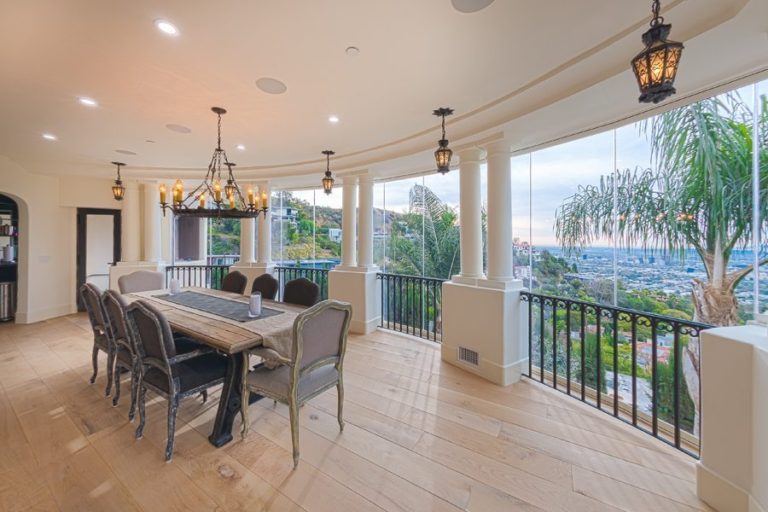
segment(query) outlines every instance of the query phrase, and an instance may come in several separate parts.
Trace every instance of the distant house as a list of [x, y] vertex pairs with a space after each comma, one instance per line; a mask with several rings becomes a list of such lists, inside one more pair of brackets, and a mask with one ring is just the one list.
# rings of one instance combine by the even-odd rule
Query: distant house
[[328, 237], [330, 241], [340, 243], [342, 239], [342, 230], [339, 228], [329, 228], [328, 231]]

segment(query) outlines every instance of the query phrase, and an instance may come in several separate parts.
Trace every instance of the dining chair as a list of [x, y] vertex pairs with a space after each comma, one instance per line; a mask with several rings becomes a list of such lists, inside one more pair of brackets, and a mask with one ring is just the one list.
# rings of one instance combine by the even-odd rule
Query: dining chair
[[101, 290], [96, 286], [90, 283], [84, 283], [80, 288], [81, 299], [86, 309], [93, 332], [94, 340], [92, 351], [92, 359], [93, 373], [90, 379], [91, 384], [95, 383], [98, 372], [98, 355], [99, 351], [103, 351], [107, 356], [107, 382], [105, 392], [105, 396], [109, 396], [111, 392], [112, 382], [112, 366], [113, 348], [109, 337], [106, 317]]
[[255, 278], [251, 289], [251, 293], [260, 292], [264, 299], [274, 300], [280, 287], [278, 282], [269, 272]]
[[113, 375], [115, 391], [112, 402], [114, 407], [118, 405], [121, 394], [120, 376], [122, 372], [129, 372], [131, 377], [131, 400], [128, 419], [134, 421], [141, 363], [134, 337], [129, 334], [125, 313], [128, 305], [121, 295], [113, 290], [108, 290], [104, 293], [103, 298], [108, 324], [108, 331], [115, 351]]
[[309, 307], [314, 305], [319, 301], [320, 290], [317, 284], [303, 277], [287, 282], [284, 287], [282, 301], [285, 302]]
[[163, 289], [165, 287], [164, 282], [164, 277], [161, 272], [144, 270], [141, 270], [122, 276], [118, 278], [118, 288], [122, 294], [147, 291]]
[[[344, 390], [343, 385], [343, 364], [352, 310], [350, 303], [333, 300], [326, 300], [300, 313], [295, 319], [292, 330], [293, 344], [290, 358], [283, 359], [284, 364], [270, 370], [262, 363], [249, 371], [248, 351], [242, 355], [245, 359], [243, 368], [241, 410], [243, 422], [242, 437], [246, 436], [249, 428], [248, 407], [251, 392], [288, 405], [292, 438], [294, 470], [297, 466], [299, 458], [299, 426], [298, 409], [307, 401], [336, 385], [338, 396], [338, 410], [337, 415], [340, 431], [344, 430], [343, 413]], [[258, 350], [250, 352], [258, 355]]]
[[222, 279], [221, 290], [242, 295], [245, 293], [247, 282], [247, 277], [238, 271], [234, 271], [229, 273]]
[[206, 347], [201, 347], [190, 352], [180, 354], [176, 351], [170, 326], [165, 316], [152, 305], [144, 301], [138, 300], [127, 307], [127, 315], [130, 332], [134, 336], [141, 360], [141, 370], [138, 388], [138, 405], [140, 421], [135, 434], [137, 439], [142, 438], [145, 425], [145, 406], [147, 389], [151, 390], [168, 401], [167, 426], [167, 443], [165, 453], [165, 461], [171, 461], [174, 444], [176, 415], [181, 399], [199, 393], [223, 382], [227, 366], [227, 358]]

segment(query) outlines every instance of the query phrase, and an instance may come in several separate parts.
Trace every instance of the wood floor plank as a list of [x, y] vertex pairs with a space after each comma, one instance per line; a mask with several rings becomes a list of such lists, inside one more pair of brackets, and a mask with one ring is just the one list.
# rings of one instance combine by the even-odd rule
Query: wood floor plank
[[345, 366], [345, 432], [338, 433], [335, 390], [321, 394], [300, 410], [301, 463], [294, 472], [286, 407], [262, 400], [251, 407], [251, 433], [219, 450], [208, 443], [222, 387], [212, 389], [207, 403], [194, 396], [183, 401], [178, 413], [176, 447], [172, 463], [164, 463], [167, 401], [149, 394], [145, 438], [134, 440], [135, 425], [126, 421], [131, 391], [126, 378], [120, 405], [114, 409], [104, 396], [106, 357], [100, 354], [98, 382], [90, 386], [92, 334], [86, 315], [77, 314], [29, 325], [1, 324], [0, 334], [0, 510], [246, 510], [287, 512], [390, 511], [486, 512], [499, 510], [544, 511], [658, 510], [709, 511], [696, 497], [693, 459], [595, 409], [528, 379], [503, 389], [441, 360], [439, 345], [381, 331], [350, 337]]

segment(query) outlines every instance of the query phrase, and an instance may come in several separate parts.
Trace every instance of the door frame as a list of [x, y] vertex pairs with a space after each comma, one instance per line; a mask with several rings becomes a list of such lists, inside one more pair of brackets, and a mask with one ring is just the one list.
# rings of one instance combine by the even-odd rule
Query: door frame
[[84, 305], [81, 302], [79, 291], [80, 287], [85, 283], [86, 276], [85, 274], [86, 270], [87, 224], [86, 220], [88, 215], [111, 215], [113, 219], [113, 265], [120, 261], [121, 257], [121, 210], [117, 209], [87, 208], [77, 208], [77, 233], [76, 238], [77, 242], [76, 257], [76, 300], [78, 311], [85, 311]]

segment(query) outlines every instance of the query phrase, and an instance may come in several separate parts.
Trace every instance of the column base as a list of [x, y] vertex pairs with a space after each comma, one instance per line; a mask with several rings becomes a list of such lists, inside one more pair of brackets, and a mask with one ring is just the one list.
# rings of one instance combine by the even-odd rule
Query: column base
[[167, 264], [164, 262], [156, 262], [137, 261], [133, 262], [117, 262], [117, 264], [110, 267], [109, 276], [109, 288], [116, 291], [119, 291], [118, 280], [121, 276], [129, 274], [139, 270], [143, 270], [163, 272], [164, 274]]
[[[519, 380], [528, 362], [527, 345], [523, 343], [525, 326], [520, 306], [519, 293], [522, 288], [522, 282], [518, 280], [500, 283], [479, 279], [477, 285], [470, 285], [453, 282], [443, 283], [442, 292], [443, 303], [442, 308], [443, 330], [441, 348], [442, 360], [503, 386], [513, 384]], [[459, 359], [460, 347], [477, 353], [477, 365]]]
[[377, 272], [360, 267], [342, 267], [338, 266], [329, 272], [329, 298], [352, 303], [353, 310], [350, 331], [359, 334], [367, 334], [375, 330], [379, 326], [381, 313], [380, 304], [380, 283], [377, 279]]
[[716, 510], [739, 512], [767, 512], [748, 492], [712, 471], [699, 462], [696, 467], [697, 495], [699, 498]]

